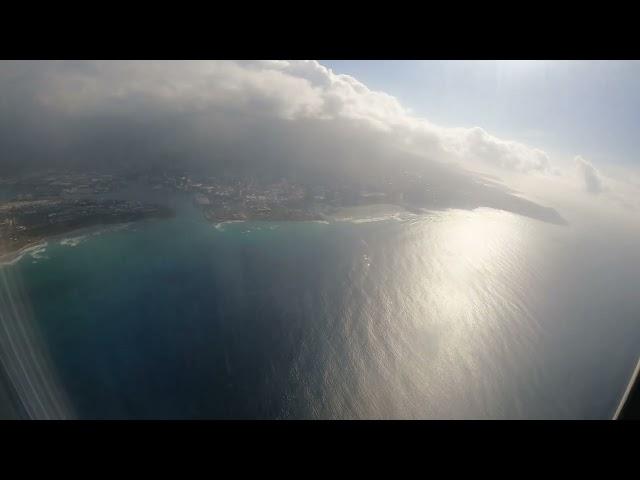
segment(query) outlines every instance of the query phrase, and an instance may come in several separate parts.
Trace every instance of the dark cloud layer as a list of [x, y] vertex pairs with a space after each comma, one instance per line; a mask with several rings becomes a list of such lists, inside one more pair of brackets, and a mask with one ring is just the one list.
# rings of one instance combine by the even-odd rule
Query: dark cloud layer
[[315, 62], [5, 62], [0, 65], [0, 159], [3, 175], [41, 168], [68, 168], [103, 170], [177, 167], [213, 172], [231, 172], [275, 176], [294, 171], [305, 178], [326, 178], [365, 182], [371, 176], [392, 176], [404, 172], [428, 177], [431, 193], [417, 192], [432, 208], [473, 208], [483, 206], [499, 208], [548, 221], [563, 223], [557, 212], [516, 196], [502, 186], [479, 181], [478, 177], [450, 164], [460, 156], [522, 171], [548, 169], [549, 161], [545, 153], [516, 143], [500, 140], [479, 129], [447, 131], [411, 117], [393, 97], [371, 90], [351, 77], [336, 75]]

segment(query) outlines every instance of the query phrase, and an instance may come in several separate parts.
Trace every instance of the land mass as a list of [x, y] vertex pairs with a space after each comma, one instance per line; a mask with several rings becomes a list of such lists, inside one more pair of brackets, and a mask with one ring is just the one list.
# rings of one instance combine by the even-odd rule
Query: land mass
[[173, 216], [174, 212], [166, 207], [147, 203], [118, 200], [94, 199], [74, 199], [54, 198], [56, 199], [16, 200], [0, 204], [0, 258], [11, 255], [43, 241], [49, 237], [68, 233], [79, 229], [93, 226], [132, 222], [150, 218], [165, 218]]
[[132, 222], [149, 218], [166, 218], [175, 214], [167, 207], [151, 203], [113, 198], [126, 196], [124, 190], [140, 193], [147, 190], [154, 192], [153, 196], [163, 198], [174, 193], [190, 194], [206, 220], [215, 223], [248, 220], [279, 221], [316, 221], [330, 219], [344, 208], [371, 205], [393, 205], [411, 213], [451, 208], [471, 209], [485, 207], [504, 210], [555, 224], [566, 225], [566, 221], [554, 210], [521, 197], [497, 183], [446, 168], [432, 166], [430, 170], [399, 170], [382, 174], [362, 172], [360, 178], [344, 177], [318, 177], [293, 173], [283, 177], [245, 172], [214, 175], [176, 170], [150, 169], [146, 171], [111, 173], [47, 171], [14, 178], [0, 178], [0, 214], [0, 258], [53, 236], [96, 225]]

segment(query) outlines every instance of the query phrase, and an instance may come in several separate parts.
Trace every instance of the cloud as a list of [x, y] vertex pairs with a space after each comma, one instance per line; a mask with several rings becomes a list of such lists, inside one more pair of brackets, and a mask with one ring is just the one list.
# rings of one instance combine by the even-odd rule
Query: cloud
[[594, 194], [598, 194], [607, 189], [607, 182], [601, 173], [591, 163], [580, 156], [577, 156], [573, 159], [578, 173], [579, 178], [584, 189], [589, 193]]
[[[336, 175], [380, 174], [385, 168], [400, 171], [411, 165], [456, 164], [470, 170], [500, 175], [507, 172], [545, 177], [559, 173], [546, 151], [508, 139], [499, 138], [480, 128], [445, 128], [412, 114], [393, 96], [371, 89], [353, 77], [337, 74], [315, 61], [50, 61], [42, 62], [0, 62], [0, 162], [6, 171], [38, 165], [133, 167], [137, 165], [196, 165], [219, 169], [234, 167], [280, 172], [293, 166], [318, 174], [332, 172]], [[582, 159], [575, 161], [586, 192], [599, 193], [606, 187], [603, 178], [593, 166]]]
[[500, 139], [489, 134], [479, 126], [470, 129], [458, 130], [444, 135], [446, 148], [462, 159], [467, 159], [501, 168], [506, 170], [527, 173], [531, 172], [550, 173], [552, 169], [548, 154], [541, 150], [513, 141]]
[[517, 142], [496, 138], [480, 128], [463, 129], [443, 128], [411, 115], [393, 96], [372, 90], [351, 76], [337, 74], [315, 61], [194, 62], [190, 61], [173, 62], [167, 61], [125, 62], [44, 62], [36, 64], [27, 62], [3, 63], [0, 67], [4, 78], [13, 78], [13, 85], [0, 85], [3, 90], [12, 87], [25, 103], [77, 117], [115, 115], [139, 118], [142, 111], [175, 115], [191, 113], [197, 115], [218, 110], [256, 117], [290, 120], [311, 119], [326, 121], [339, 120], [358, 128], [369, 128], [374, 135], [384, 135], [387, 142], [442, 161], [474, 162], [513, 171], [526, 172], [547, 172], [551, 166], [546, 152]]

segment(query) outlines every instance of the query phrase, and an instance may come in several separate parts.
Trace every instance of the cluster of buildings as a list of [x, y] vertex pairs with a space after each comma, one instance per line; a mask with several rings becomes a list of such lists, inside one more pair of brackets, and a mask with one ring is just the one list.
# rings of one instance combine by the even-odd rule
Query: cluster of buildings
[[207, 177], [195, 178], [184, 173], [172, 174], [165, 172], [147, 177], [147, 182], [156, 190], [182, 191], [197, 194], [197, 204], [203, 205], [206, 197], [213, 204], [218, 203], [243, 201], [248, 204], [268, 204], [300, 202], [321, 202], [339, 205], [350, 205], [365, 204], [377, 202], [404, 202], [404, 192], [394, 188], [388, 183], [379, 182], [379, 185], [343, 182], [331, 185], [315, 184], [308, 182], [300, 183], [284, 178], [271, 182], [248, 179]]
[[12, 179], [4, 179], [1, 184], [6, 188], [10, 188], [17, 200], [29, 200], [69, 196], [93, 195], [111, 193], [124, 185], [124, 180], [114, 175], [94, 173], [58, 173], [47, 172], [34, 175]]
[[139, 202], [118, 200], [76, 199], [66, 199], [59, 198], [48, 200], [20, 201], [9, 202], [0, 205], [0, 254], [18, 249], [31, 242], [53, 235], [61, 234], [74, 229], [102, 224], [129, 222], [157, 216], [168, 216], [173, 213], [167, 208]]
[[68, 172], [47, 172], [14, 179], [0, 179], [0, 190], [5, 193], [9, 188], [11, 201], [0, 205], [0, 245], [8, 243], [20, 243], [29, 238], [46, 235], [93, 224], [130, 221], [151, 216], [166, 215], [168, 209], [138, 202], [98, 199], [127, 186], [134, 187], [141, 182], [156, 191], [183, 192], [193, 194], [194, 204], [203, 211], [204, 216], [212, 221], [255, 219], [272, 220], [319, 220], [339, 207], [383, 203], [391, 203], [407, 208], [407, 195], [421, 180], [409, 175], [366, 181], [349, 181], [345, 179], [333, 182], [299, 182], [289, 179], [268, 180], [264, 178], [232, 176], [194, 176], [182, 171], [149, 171], [132, 175], [126, 173], [116, 174]]
[[374, 182], [349, 182], [345, 180], [330, 184], [301, 183], [284, 178], [274, 181], [252, 178], [203, 176], [196, 177], [184, 172], [157, 172], [144, 178], [153, 190], [166, 190], [192, 193], [194, 205], [202, 209], [205, 217], [213, 221], [253, 219], [321, 219], [324, 214], [339, 207], [380, 203], [406, 204], [404, 190], [398, 186], [404, 182], [396, 182], [396, 186], [387, 178]]

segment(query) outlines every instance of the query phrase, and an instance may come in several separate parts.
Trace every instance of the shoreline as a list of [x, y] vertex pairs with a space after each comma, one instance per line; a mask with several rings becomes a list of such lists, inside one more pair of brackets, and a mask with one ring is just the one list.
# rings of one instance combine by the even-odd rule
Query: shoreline
[[15, 264], [24, 256], [30, 252], [44, 246], [48, 246], [49, 242], [62, 241], [75, 237], [71, 235], [78, 236], [88, 235], [94, 232], [101, 232], [112, 227], [116, 227], [120, 226], [124, 227], [132, 224], [135, 222], [122, 222], [120, 223], [108, 223], [82, 227], [62, 233], [45, 236], [41, 239], [30, 242], [16, 250], [5, 252], [0, 254], [0, 267]]
[[[344, 223], [364, 223], [394, 219], [403, 214], [410, 214], [413, 213], [401, 206], [390, 204], [374, 204], [363, 206], [337, 208], [330, 214], [320, 214], [318, 219], [289, 218], [285, 219], [267, 218], [223, 219], [217, 221], [204, 217], [216, 230], [224, 231], [226, 225], [257, 222], [262, 223], [310, 223], [321, 224]], [[0, 267], [14, 264], [30, 252], [57, 240], [63, 240], [96, 231], [101, 231], [106, 228], [118, 226], [126, 226], [136, 223], [152, 220], [158, 218], [151, 217], [145, 219], [112, 223], [104, 223], [72, 229], [65, 232], [43, 237], [29, 242], [15, 250], [7, 251], [0, 253]]]
[[7, 252], [0, 254], [0, 267], [8, 265], [12, 265], [19, 261], [22, 257], [31, 251], [35, 250], [40, 247], [45, 246], [49, 243], [47, 238], [43, 238], [36, 241], [30, 242], [16, 250]]
[[217, 216], [206, 211], [203, 211], [203, 216], [206, 221], [216, 226], [220, 226], [226, 224], [248, 222], [263, 222], [282, 223], [289, 222], [302, 223], [306, 222], [319, 223], [328, 223], [357, 220], [370, 221], [382, 220], [398, 215], [417, 216], [424, 213], [424, 209], [420, 210], [402, 205], [384, 203], [372, 204], [332, 208], [330, 212], [315, 212], [300, 216], [292, 215], [269, 214], [257, 216], [246, 215], [242, 218]]

